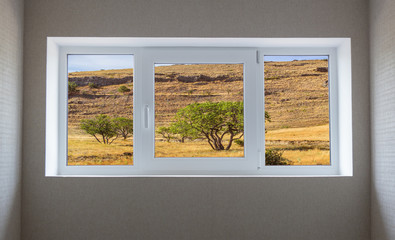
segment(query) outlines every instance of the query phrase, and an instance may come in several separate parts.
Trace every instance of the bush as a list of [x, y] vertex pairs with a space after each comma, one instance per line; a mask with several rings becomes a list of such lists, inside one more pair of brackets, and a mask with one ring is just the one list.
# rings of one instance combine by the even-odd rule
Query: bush
[[71, 95], [69, 94], [74, 94], [79, 92], [79, 90], [77, 90], [78, 85], [74, 82], [70, 82], [69, 80], [68, 85], [68, 94]]
[[122, 136], [125, 141], [129, 135], [133, 134], [133, 121], [134, 120], [123, 117], [119, 117], [112, 119], [112, 121], [116, 130], [118, 134]]
[[118, 92], [123, 93], [129, 92], [132, 90], [127, 87], [128, 86], [123, 85], [118, 88]]
[[283, 152], [278, 150], [268, 149], [265, 153], [265, 159], [266, 165], [290, 165], [290, 161], [282, 156], [283, 154]]
[[96, 84], [91, 82], [91, 83], [88, 84], [88, 85], [90, 89], [98, 88], [100, 87]]
[[188, 91], [188, 95], [192, 95], [194, 91], [193, 89], [189, 90]]
[[94, 117], [96, 118], [93, 119], [89, 119], [81, 120], [80, 128], [84, 130], [84, 131], [90, 135], [91, 135], [100, 143], [107, 144], [111, 144], [118, 136], [117, 129], [113, 122], [111, 118], [106, 115], [101, 114]]
[[235, 142], [235, 143], [240, 146], [244, 147], [244, 140], [238, 139], [237, 139], [233, 141]]
[[171, 127], [159, 127], [159, 130], [158, 128], [157, 133], [162, 135], [163, 137], [164, 138], [165, 138], [167, 142], [171, 142], [169, 141], [174, 138], [173, 133], [173, 131]]
[[207, 102], [203, 103], [194, 103], [178, 110], [175, 118], [174, 133], [178, 134], [184, 138], [188, 137], [193, 138], [203, 137], [207, 138], [207, 142], [213, 150], [219, 151], [228, 150], [231, 148], [233, 141], [243, 136], [244, 126], [243, 102]]
[[128, 136], [133, 134], [133, 120], [128, 118], [120, 117], [112, 118], [106, 115], [101, 114], [96, 116], [92, 119], [87, 119], [81, 120], [80, 127], [87, 133], [95, 138], [99, 143], [110, 144], [114, 141], [121, 135], [125, 141]]

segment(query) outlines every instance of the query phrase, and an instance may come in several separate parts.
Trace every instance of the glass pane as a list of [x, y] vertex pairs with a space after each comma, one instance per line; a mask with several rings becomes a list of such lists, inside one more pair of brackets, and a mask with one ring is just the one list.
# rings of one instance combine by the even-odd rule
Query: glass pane
[[265, 136], [266, 156], [266, 165], [330, 165], [329, 109], [328, 68], [328, 56], [265, 56], [264, 60], [265, 76], [265, 114], [266, 132]]
[[133, 55], [68, 55], [68, 165], [133, 165], [133, 160], [133, 59]]
[[243, 87], [243, 64], [155, 64], [155, 157], [244, 157], [244, 140], [243, 136], [244, 130]]

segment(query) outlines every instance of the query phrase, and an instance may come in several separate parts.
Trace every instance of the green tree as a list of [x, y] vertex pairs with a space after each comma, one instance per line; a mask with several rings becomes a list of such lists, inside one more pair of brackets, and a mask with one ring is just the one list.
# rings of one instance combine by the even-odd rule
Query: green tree
[[[242, 139], [237, 139], [233, 141], [240, 146], [244, 146], [244, 140]], [[270, 115], [269, 116], [268, 112], [265, 111], [265, 121], [271, 122]], [[266, 129], [265, 132], [267, 132]]]
[[122, 136], [124, 140], [126, 140], [128, 136], [128, 135], [133, 134], [133, 121], [134, 120], [123, 117], [116, 117], [118, 118], [114, 118], [112, 121], [116, 130], [117, 134]]
[[199, 134], [196, 129], [192, 128], [186, 121], [182, 121], [178, 120], [170, 125], [169, 132], [179, 137], [180, 142], [183, 143], [185, 142], [185, 139], [195, 139], [199, 137]]
[[164, 138], [165, 138], [167, 142], [170, 142], [171, 139], [174, 138], [173, 133], [173, 131], [171, 127], [159, 127], [157, 131], [157, 133], [162, 135], [163, 137]]
[[206, 138], [212, 149], [217, 150], [229, 150], [231, 147], [234, 140], [239, 139], [243, 137], [244, 125], [243, 102], [206, 102], [204, 103], [197, 103], [191, 104], [179, 110], [176, 115], [176, 120], [179, 124], [177, 131], [190, 131], [187, 129], [193, 129], [197, 135], [200, 135]]
[[[111, 144], [118, 136], [117, 130], [111, 118], [106, 115], [101, 114], [96, 116], [94, 117], [96, 118], [92, 119], [81, 120], [81, 129], [85, 130], [85, 132], [93, 136], [100, 143], [107, 144]], [[100, 137], [103, 140], [99, 140]]]

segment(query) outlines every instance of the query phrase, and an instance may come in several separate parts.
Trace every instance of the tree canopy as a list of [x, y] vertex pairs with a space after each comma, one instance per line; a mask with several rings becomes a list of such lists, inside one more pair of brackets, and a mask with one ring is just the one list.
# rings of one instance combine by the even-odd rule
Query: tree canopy
[[133, 121], [134, 120], [122, 117], [118, 117], [113, 119], [106, 115], [101, 114], [94, 117], [96, 118], [81, 120], [80, 128], [86, 131], [85, 132], [93, 136], [100, 143], [106, 144], [110, 144], [121, 135], [125, 140], [128, 136], [128, 135], [133, 133]]
[[243, 102], [206, 102], [204, 103], [195, 103], [178, 110], [173, 126], [175, 129], [175, 133], [185, 135], [185, 137], [190, 136], [196, 137], [199, 135], [205, 137], [213, 150], [229, 150], [234, 140], [242, 137], [244, 133], [244, 125]]
[[128, 136], [128, 135], [133, 134], [133, 121], [134, 120], [123, 117], [117, 117], [112, 120], [113, 123], [117, 133], [122, 136], [125, 141]]

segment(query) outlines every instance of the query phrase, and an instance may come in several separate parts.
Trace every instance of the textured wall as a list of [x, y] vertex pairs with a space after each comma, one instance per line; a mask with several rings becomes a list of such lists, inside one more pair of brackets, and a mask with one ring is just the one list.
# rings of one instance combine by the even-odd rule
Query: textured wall
[[391, 0], [371, 0], [370, 22], [371, 28], [370, 34], [371, 44], [371, 72], [372, 134], [372, 240], [388, 240], [395, 239], [395, 142], [395, 1]]
[[19, 239], [21, 227], [20, 221], [21, 187], [21, 141], [22, 133], [21, 129], [22, 125], [22, 68], [23, 58], [22, 54], [23, 42], [23, 0], [0, 0], [0, 240], [8, 240]]
[[[369, 59], [368, 0], [249, 0], [166, 0], [77, 0], [31, 0], [25, 2], [25, 67], [24, 118], [23, 213], [22, 217], [23, 239], [178, 239], [217, 239], [324, 240], [366, 240], [370, 238], [370, 178]], [[342, 178], [44, 178], [46, 36], [90, 36], [167, 37], [352, 37], [353, 87], [354, 176]]]

